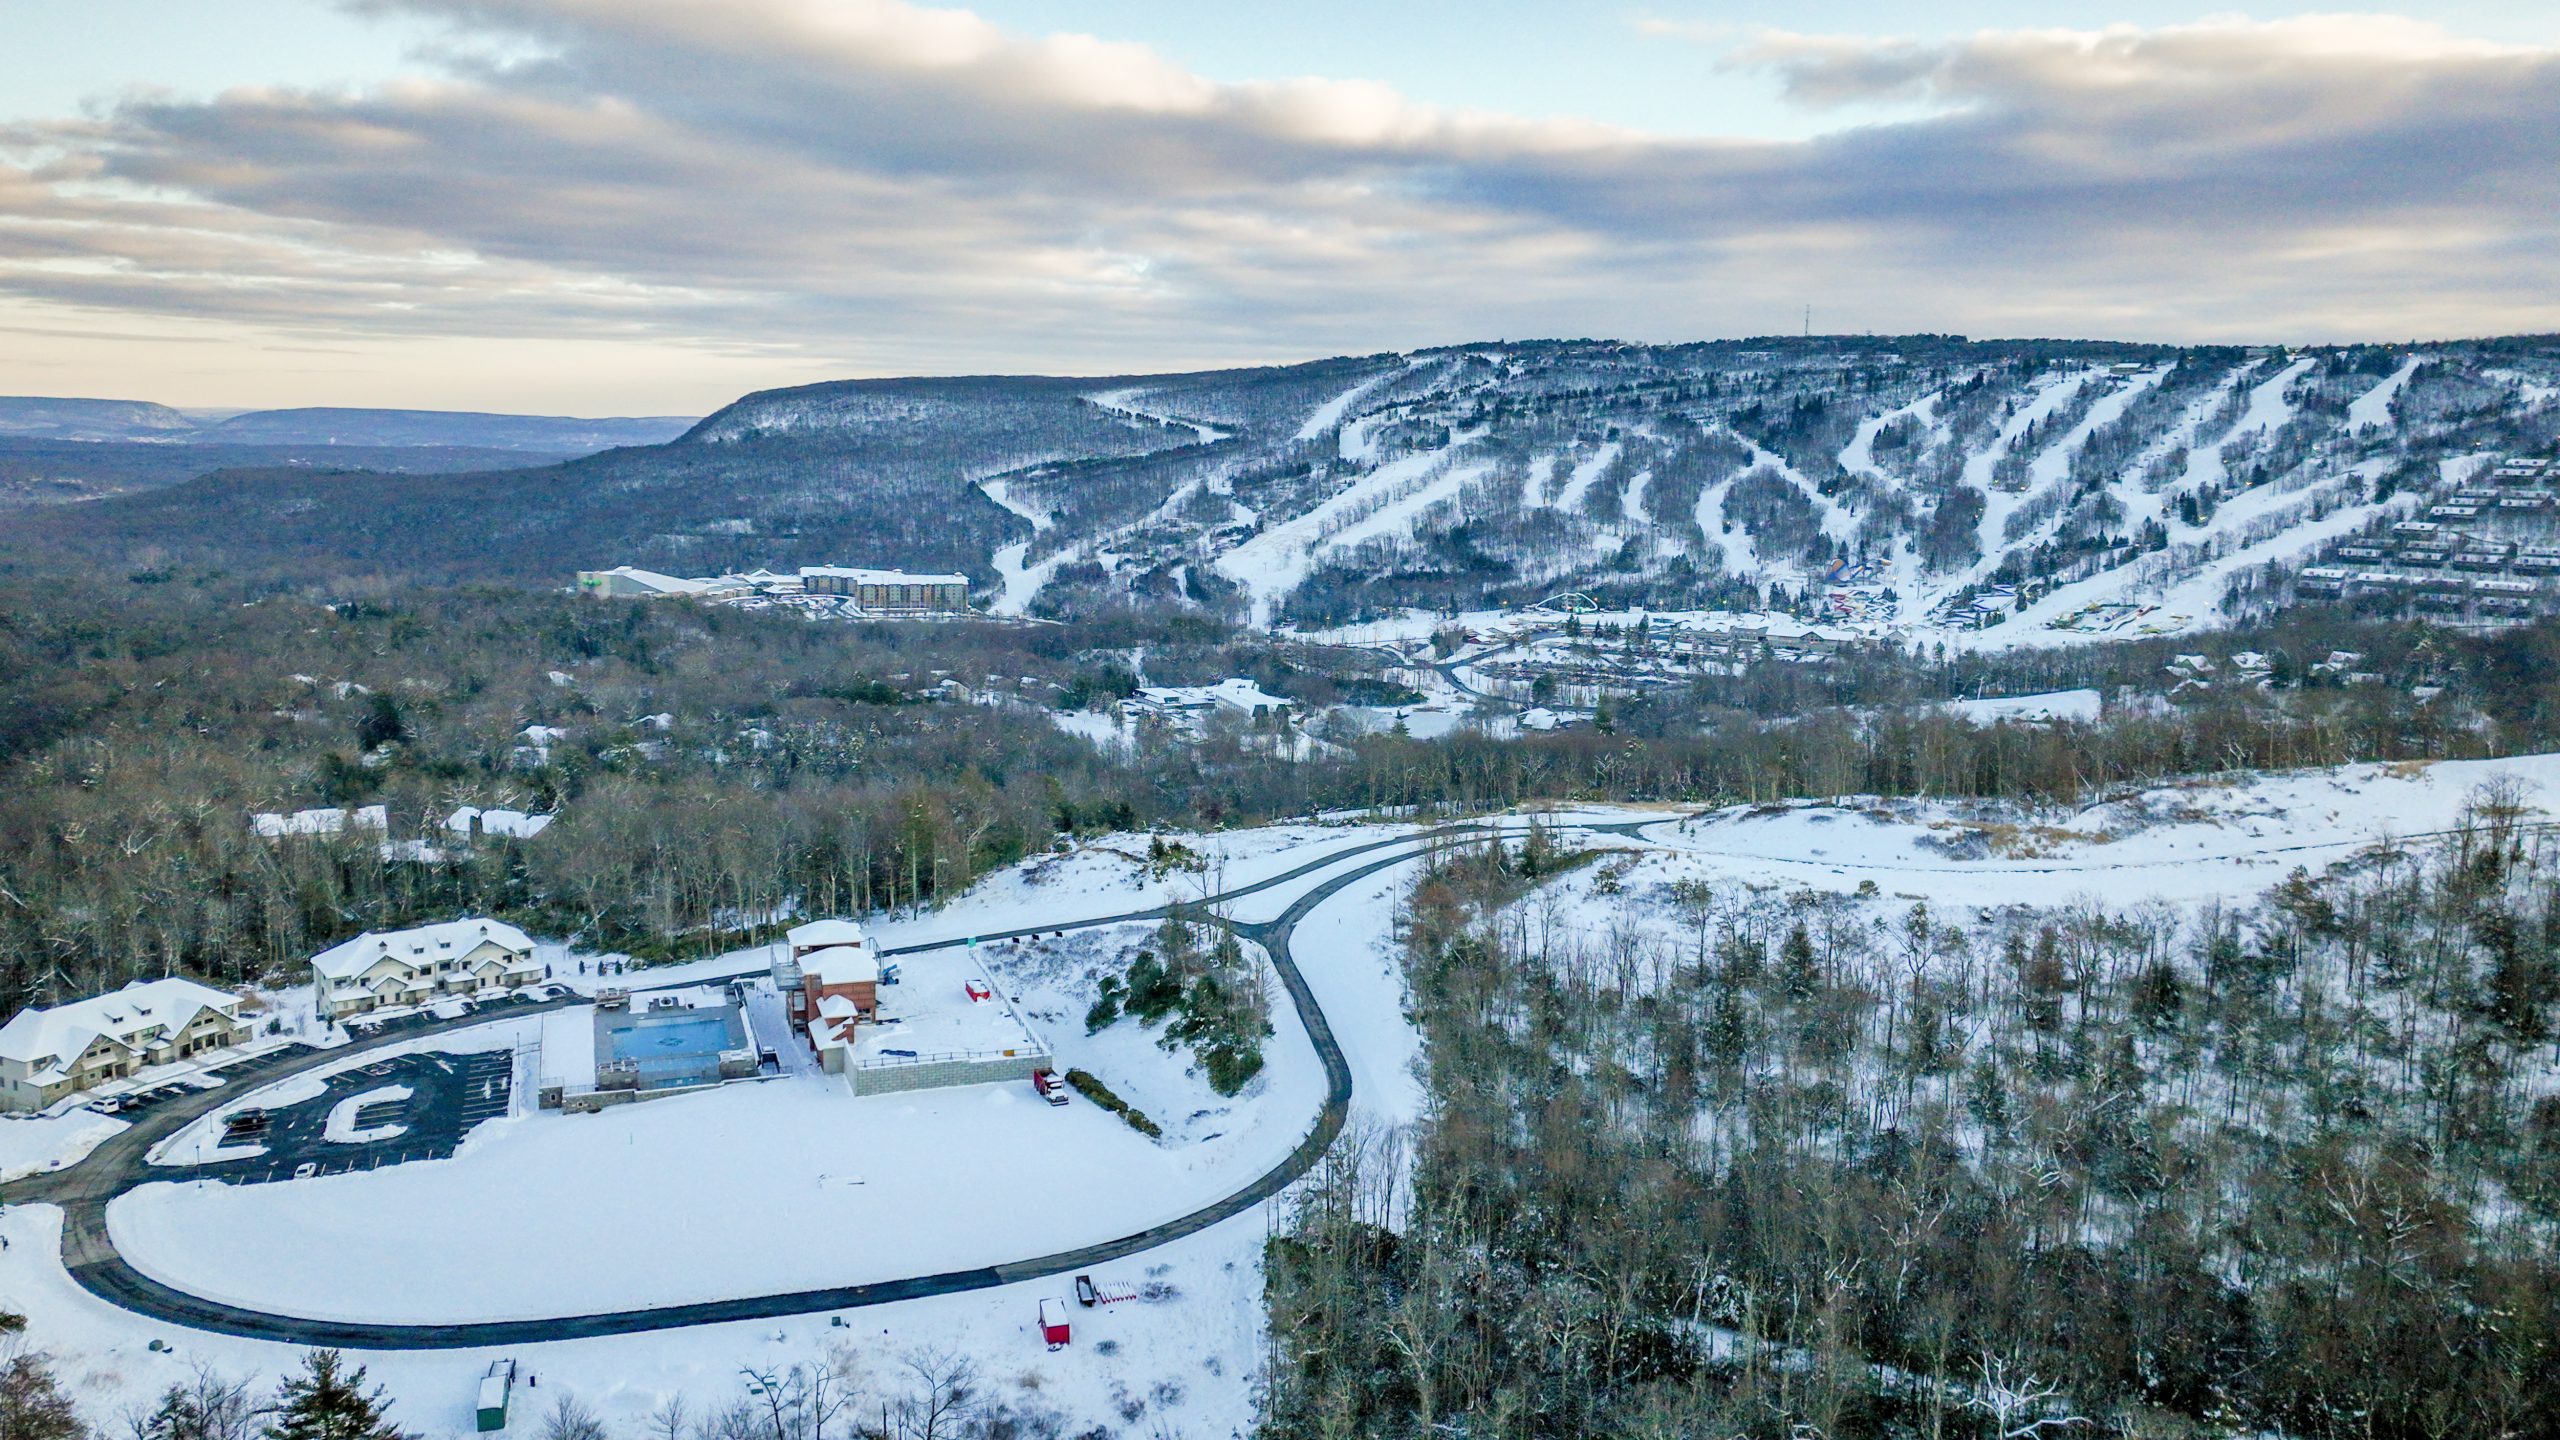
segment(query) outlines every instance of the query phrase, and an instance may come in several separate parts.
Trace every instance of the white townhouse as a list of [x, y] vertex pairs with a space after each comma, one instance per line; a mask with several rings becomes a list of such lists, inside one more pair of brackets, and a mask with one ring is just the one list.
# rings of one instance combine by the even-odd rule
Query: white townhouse
[[134, 982], [114, 992], [50, 1008], [28, 1008], [0, 1027], [0, 1110], [42, 1110], [64, 1097], [154, 1065], [237, 1044], [247, 1036], [236, 996], [191, 980], [175, 977]]
[[425, 1003], [440, 996], [527, 985], [543, 978], [543, 967], [533, 959], [533, 941], [516, 927], [487, 918], [469, 918], [389, 932], [367, 932], [312, 957], [317, 1012], [331, 1019], [381, 1008]]

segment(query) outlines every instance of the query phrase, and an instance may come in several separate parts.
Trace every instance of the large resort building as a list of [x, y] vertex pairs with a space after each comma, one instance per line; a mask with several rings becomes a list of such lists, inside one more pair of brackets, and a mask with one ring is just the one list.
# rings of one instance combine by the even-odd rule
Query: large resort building
[[74, 1093], [133, 1075], [142, 1069], [237, 1045], [248, 1035], [235, 996], [191, 980], [173, 977], [135, 982], [111, 993], [49, 1008], [28, 1008], [0, 1027], [0, 1111], [42, 1110]]
[[708, 578], [680, 577], [629, 566], [577, 573], [578, 591], [597, 598], [645, 598], [684, 597], [725, 604], [795, 603], [815, 597], [814, 603], [850, 611], [861, 616], [910, 617], [969, 614], [969, 578], [958, 573], [914, 573], [891, 569], [820, 565], [803, 567], [790, 576], [763, 570]]
[[866, 613], [885, 615], [917, 615], [961, 612], [967, 610], [968, 577], [958, 574], [913, 574], [899, 571], [815, 565], [800, 570], [805, 593], [848, 597]]

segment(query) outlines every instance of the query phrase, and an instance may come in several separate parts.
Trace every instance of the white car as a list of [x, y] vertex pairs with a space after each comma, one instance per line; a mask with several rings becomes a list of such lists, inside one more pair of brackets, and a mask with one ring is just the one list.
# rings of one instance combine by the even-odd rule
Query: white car
[[293, 1179], [300, 1180], [312, 1178], [318, 1173], [318, 1167], [316, 1162], [303, 1162], [297, 1166], [293, 1174]]

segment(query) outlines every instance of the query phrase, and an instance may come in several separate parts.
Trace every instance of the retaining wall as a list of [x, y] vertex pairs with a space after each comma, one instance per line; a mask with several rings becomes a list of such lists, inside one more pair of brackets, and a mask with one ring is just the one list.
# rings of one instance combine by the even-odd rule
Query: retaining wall
[[1015, 1055], [928, 1061], [894, 1066], [856, 1067], [847, 1077], [854, 1092], [861, 1095], [893, 1093], [943, 1087], [1028, 1080], [1036, 1068], [1055, 1068], [1051, 1057], [1044, 1052], [1025, 1051]]

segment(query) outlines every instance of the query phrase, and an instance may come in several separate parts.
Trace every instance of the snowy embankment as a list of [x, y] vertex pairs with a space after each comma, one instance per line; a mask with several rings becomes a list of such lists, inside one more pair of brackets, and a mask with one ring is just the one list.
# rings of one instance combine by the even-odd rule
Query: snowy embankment
[[0, 1115], [0, 1182], [65, 1167], [87, 1156], [97, 1146], [126, 1128], [127, 1122], [76, 1107], [58, 1115], [22, 1114]]

